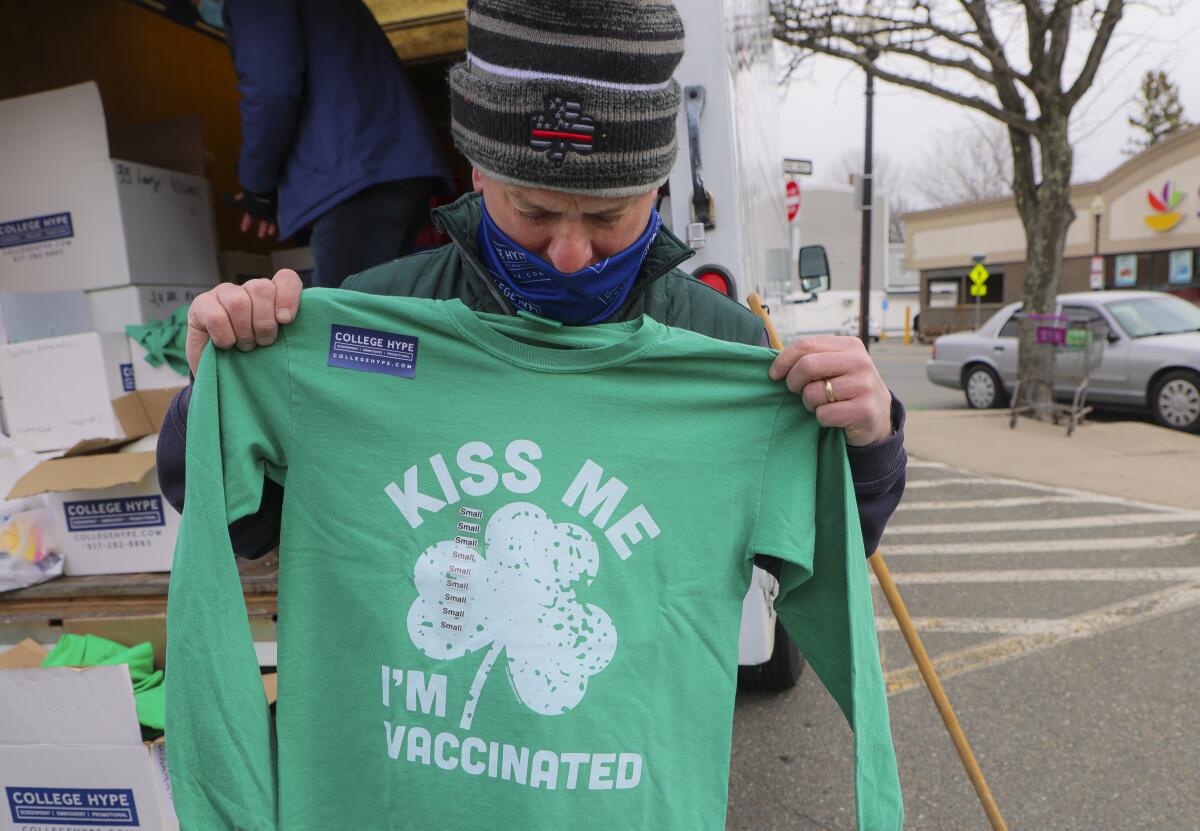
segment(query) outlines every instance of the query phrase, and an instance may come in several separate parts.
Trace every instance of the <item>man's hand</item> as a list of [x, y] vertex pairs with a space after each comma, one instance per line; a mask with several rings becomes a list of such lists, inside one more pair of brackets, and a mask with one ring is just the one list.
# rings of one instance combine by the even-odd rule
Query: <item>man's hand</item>
[[239, 350], [246, 351], [273, 343], [278, 336], [278, 325], [288, 323], [296, 317], [301, 296], [302, 283], [296, 271], [283, 268], [270, 280], [263, 278], [253, 279], [240, 286], [224, 283], [196, 297], [189, 307], [186, 352], [189, 367], [195, 373], [204, 347], [211, 339], [218, 348], [226, 349], [236, 345]]
[[277, 233], [276, 215], [277, 211], [276, 194], [262, 194], [239, 192], [234, 198], [235, 203], [246, 208], [240, 224], [240, 232], [245, 233], [250, 233], [256, 220], [258, 225], [257, 234], [258, 239], [264, 239]]
[[[805, 407], [816, 414], [818, 420], [823, 426], [844, 428], [848, 445], [864, 446], [886, 438], [892, 434], [891, 417], [891, 395], [859, 338], [853, 337], [820, 335], [801, 338], [788, 346], [777, 355], [768, 372], [772, 380], [784, 379], [788, 389], [801, 396]], [[827, 379], [831, 385], [834, 401], [830, 403], [826, 386]]]

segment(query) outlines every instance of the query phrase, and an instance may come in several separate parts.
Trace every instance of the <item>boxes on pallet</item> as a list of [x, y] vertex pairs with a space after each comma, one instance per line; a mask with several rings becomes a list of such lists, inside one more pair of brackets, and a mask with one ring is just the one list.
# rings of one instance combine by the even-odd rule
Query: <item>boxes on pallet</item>
[[[180, 517], [166, 501], [157, 485], [155, 437], [177, 389], [137, 391], [112, 402], [124, 441], [98, 435], [76, 445], [58, 457], [41, 462], [15, 483], [6, 498], [15, 499], [44, 494], [51, 520], [51, 540], [55, 550], [64, 557], [64, 570], [67, 575], [112, 574], [170, 570]], [[130, 444], [128, 440], [135, 437], [143, 439]]]
[[105, 119], [98, 89], [92, 82], [0, 102], [0, 182], [0, 284], [15, 290], [84, 289], [133, 284], [211, 285], [217, 281], [216, 237], [209, 188], [199, 163], [190, 173], [148, 164], [141, 159], [110, 159]]
[[61, 291], [0, 291], [0, 345], [38, 339], [84, 333], [92, 330], [86, 295], [82, 290], [65, 290]]
[[167, 285], [140, 285], [87, 291], [87, 295], [93, 327], [96, 332], [125, 332], [126, 325], [139, 325], [169, 317], [178, 307], [189, 304], [200, 294], [212, 288], [212, 285], [181, 286]]

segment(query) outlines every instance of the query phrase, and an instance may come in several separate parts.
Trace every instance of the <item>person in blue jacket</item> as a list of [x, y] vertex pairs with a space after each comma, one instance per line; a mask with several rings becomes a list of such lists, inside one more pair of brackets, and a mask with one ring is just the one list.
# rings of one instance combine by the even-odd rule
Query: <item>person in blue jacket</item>
[[223, 12], [226, 33], [238, 79], [242, 132], [238, 177], [244, 191], [237, 200], [244, 209], [241, 231], [286, 238], [312, 224], [310, 245], [315, 263], [313, 285], [338, 288], [345, 277], [408, 252], [418, 231], [428, 220], [429, 197], [447, 184], [447, 171], [435, 135], [390, 42], [362, 0], [226, 0]]

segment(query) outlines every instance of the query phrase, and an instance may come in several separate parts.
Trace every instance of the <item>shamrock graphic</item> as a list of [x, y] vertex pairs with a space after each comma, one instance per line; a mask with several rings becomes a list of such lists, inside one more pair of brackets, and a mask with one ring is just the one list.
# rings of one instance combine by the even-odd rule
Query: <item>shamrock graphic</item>
[[588, 586], [596, 576], [600, 553], [588, 533], [576, 525], [552, 522], [538, 506], [518, 501], [500, 508], [487, 523], [482, 552], [454, 540], [439, 541], [420, 554], [414, 569], [414, 581], [419, 594], [409, 610], [407, 623], [410, 639], [423, 654], [439, 660], [452, 660], [487, 647], [487, 652], [474, 677], [459, 725], [469, 730], [483, 685], [503, 650], [516, 694], [528, 708], [542, 715], [558, 715], [575, 708], [584, 698], [590, 677], [602, 671], [612, 659], [617, 643], [616, 629], [604, 609], [577, 600], [575, 586], [579, 581]]
[[529, 145], [532, 149], [546, 152], [547, 157], [557, 165], [562, 165], [570, 149], [584, 156], [592, 153], [598, 125], [591, 116], [584, 115], [581, 103], [556, 96], [548, 98], [545, 111], [532, 115]]

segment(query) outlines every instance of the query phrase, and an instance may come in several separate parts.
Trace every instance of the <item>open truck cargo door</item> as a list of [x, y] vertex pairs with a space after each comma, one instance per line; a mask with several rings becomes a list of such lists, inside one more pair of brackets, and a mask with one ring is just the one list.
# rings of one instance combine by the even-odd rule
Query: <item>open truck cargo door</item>
[[460, 55], [466, 51], [465, 0], [366, 0], [366, 4], [378, 21], [402, 60], [409, 62], [444, 59]]

